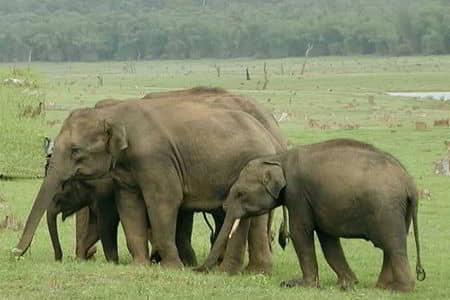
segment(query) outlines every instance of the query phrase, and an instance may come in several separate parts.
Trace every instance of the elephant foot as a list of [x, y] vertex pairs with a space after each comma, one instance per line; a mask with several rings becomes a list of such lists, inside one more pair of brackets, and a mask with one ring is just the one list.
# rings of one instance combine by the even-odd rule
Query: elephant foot
[[163, 259], [160, 264], [161, 266], [161, 267], [173, 269], [183, 269], [184, 267], [181, 261], [179, 260], [165, 260]]
[[338, 280], [338, 284], [343, 291], [349, 290], [354, 288], [355, 285], [359, 283], [358, 279], [357, 278], [353, 276], [348, 276], [350, 277], [340, 277]]
[[394, 281], [388, 282], [382, 281], [378, 281], [376, 285], [377, 288], [384, 289], [389, 289], [389, 287], [393, 282]]
[[188, 254], [190, 255], [184, 255], [180, 257], [182, 262], [184, 266], [189, 267], [194, 267], [198, 265], [197, 260], [194, 252], [192, 252]]
[[210, 269], [211, 268], [208, 268], [204, 265], [200, 265], [202, 266], [197, 266], [191, 269], [195, 272], [202, 273], [208, 273]]
[[136, 257], [134, 258], [133, 259], [133, 260], [131, 264], [134, 266], [144, 266], [148, 265], [150, 261], [149, 260], [148, 258], [144, 258]]
[[256, 264], [251, 264], [249, 263], [245, 269], [246, 272], [252, 273], [256, 273], [269, 274], [272, 272], [273, 266], [272, 262], [264, 262], [266, 263]]
[[315, 280], [295, 279], [284, 281], [283, 280], [280, 284], [280, 286], [286, 288], [290, 288], [298, 286], [305, 287], [319, 287], [319, 282], [317, 277]]
[[92, 246], [91, 249], [90, 247], [88, 251], [87, 251], [85, 259], [87, 259], [88, 260], [93, 258], [97, 251], [97, 250], [96, 246]]
[[415, 282], [406, 283], [402, 283], [394, 281], [387, 283], [377, 283], [376, 287], [378, 288], [385, 289], [397, 292], [410, 292], [414, 290], [415, 286]]
[[234, 275], [238, 274], [241, 270], [242, 266], [242, 264], [238, 263], [222, 262], [219, 266], [219, 270], [225, 272], [230, 275]]
[[188, 259], [190, 260], [183, 260], [183, 265], [187, 267], [194, 267], [198, 265], [197, 260], [195, 259], [191, 260], [193, 259]]

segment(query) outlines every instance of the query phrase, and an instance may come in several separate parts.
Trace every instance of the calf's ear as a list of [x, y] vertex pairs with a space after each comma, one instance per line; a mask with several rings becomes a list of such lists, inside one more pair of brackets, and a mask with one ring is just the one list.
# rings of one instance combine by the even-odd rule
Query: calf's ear
[[264, 185], [266, 190], [274, 199], [278, 198], [281, 191], [286, 185], [285, 177], [283, 171], [279, 162], [265, 161], [264, 164], [266, 165], [264, 169], [262, 181]]

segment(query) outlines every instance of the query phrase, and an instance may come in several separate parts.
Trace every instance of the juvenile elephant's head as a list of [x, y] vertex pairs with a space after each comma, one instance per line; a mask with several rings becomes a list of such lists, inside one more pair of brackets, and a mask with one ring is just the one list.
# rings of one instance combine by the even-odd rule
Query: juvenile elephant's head
[[[60, 132], [56, 138], [53, 153], [49, 163], [48, 174], [41, 186], [25, 225], [23, 233], [18, 245], [13, 251], [13, 255], [23, 255], [30, 245], [36, 229], [45, 211], [50, 207], [53, 212], [62, 208], [61, 203], [57, 203], [59, 193], [64, 193], [66, 185], [75, 180], [87, 180], [105, 177], [114, 166], [116, 162], [128, 146], [125, 125], [112, 122], [106, 112], [98, 109], [81, 109], [72, 112], [63, 125]], [[55, 227], [54, 233], [58, 232]]]
[[286, 185], [284, 174], [279, 162], [265, 159], [256, 159], [248, 163], [241, 172], [237, 180], [232, 186], [223, 207], [227, 212], [231, 209], [231, 213], [237, 218], [248, 216], [254, 216], [264, 214], [276, 207], [280, 192]]
[[237, 181], [233, 184], [223, 205], [226, 215], [223, 225], [211, 251], [206, 261], [198, 270], [203, 270], [208, 269], [215, 265], [220, 255], [225, 249], [227, 241], [232, 235], [238, 226], [241, 218], [261, 215], [267, 213], [272, 209], [279, 205], [279, 197], [282, 190], [286, 185], [286, 180], [279, 162], [262, 158], [251, 161], [247, 165], [240, 173]]
[[55, 254], [55, 260], [62, 260], [62, 251], [58, 235], [57, 226], [57, 217], [61, 212], [63, 221], [68, 217], [86, 207], [95, 207], [97, 198], [99, 186], [107, 187], [112, 191], [112, 179], [108, 178], [101, 178], [103, 179], [91, 180], [71, 180], [64, 185], [61, 191], [57, 192], [54, 198], [47, 209], [47, 223], [51, 239]]

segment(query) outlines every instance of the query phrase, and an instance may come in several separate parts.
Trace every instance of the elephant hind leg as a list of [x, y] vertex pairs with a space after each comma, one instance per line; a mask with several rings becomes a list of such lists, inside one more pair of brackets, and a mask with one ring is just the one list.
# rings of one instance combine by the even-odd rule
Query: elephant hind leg
[[391, 261], [389, 255], [385, 250], [383, 253], [383, 262], [381, 271], [377, 281], [376, 287], [384, 289], [387, 289], [393, 282], [394, 281], [393, 274], [391, 266]]
[[384, 289], [389, 289], [394, 291], [405, 292], [409, 292], [414, 290], [415, 284], [414, 278], [412, 276], [409, 265], [408, 260], [405, 254], [399, 253], [391, 253], [387, 255], [385, 251], [382, 270], [379, 276], [376, 287]]
[[185, 266], [196, 266], [197, 262], [196, 255], [191, 243], [192, 232], [193, 224], [193, 219], [194, 213], [191, 211], [182, 211], [181, 209], [178, 213], [176, 233], [176, 244], [180, 258]]
[[408, 292], [413, 290], [415, 286], [415, 280], [411, 272], [407, 256], [407, 245], [406, 230], [403, 217], [400, 217], [391, 219], [391, 222], [385, 220], [384, 224], [382, 228], [385, 229], [382, 233], [382, 247], [384, 252], [383, 267], [378, 280], [377, 287], [379, 287], [402, 292]]
[[322, 232], [317, 232], [321, 247], [324, 254], [325, 258], [330, 266], [338, 276], [338, 283], [344, 290], [358, 283], [358, 279], [348, 264], [343, 251], [339, 238], [334, 237]]
[[392, 283], [388, 284], [388, 288], [394, 290], [394, 291], [407, 292], [414, 290], [415, 286], [415, 282], [414, 278], [411, 273], [409, 264], [406, 253], [399, 253], [392, 254], [391, 265], [394, 280]]

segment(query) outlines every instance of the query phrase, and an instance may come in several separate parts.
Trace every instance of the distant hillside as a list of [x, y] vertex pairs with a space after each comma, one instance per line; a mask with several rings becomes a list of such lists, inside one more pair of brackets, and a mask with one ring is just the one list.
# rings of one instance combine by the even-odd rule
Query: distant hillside
[[313, 45], [311, 55], [359, 55], [364, 54], [387, 55], [450, 54], [450, 0], [237, 0], [107, 0], [99, 1], [77, 0], [0, 0], [0, 61], [25, 61], [29, 60], [52, 61], [86, 61], [109, 60], [215, 57], [219, 58], [240, 57], [271, 57], [302, 56], [309, 42]]

